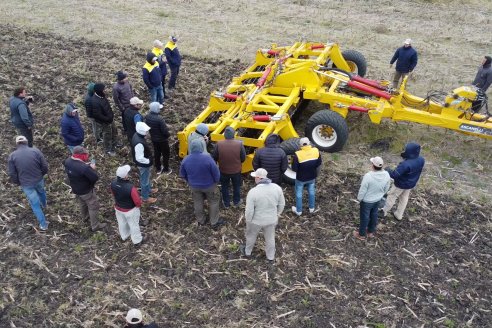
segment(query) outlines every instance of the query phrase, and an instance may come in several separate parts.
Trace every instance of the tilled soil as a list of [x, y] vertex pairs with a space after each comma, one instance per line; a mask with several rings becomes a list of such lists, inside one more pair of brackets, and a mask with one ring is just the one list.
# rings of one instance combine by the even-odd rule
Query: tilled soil
[[[93, 234], [79, 217], [77, 206], [66, 184], [61, 162], [68, 154], [59, 136], [58, 124], [65, 104], [73, 99], [81, 102], [88, 80], [103, 81], [110, 85], [117, 70], [126, 69], [139, 96], [148, 99], [139, 76], [146, 50], [131, 47], [121, 48], [108, 43], [94, 43], [81, 39], [71, 40], [52, 35], [0, 25], [1, 35], [0, 76], [2, 105], [8, 109], [8, 98], [16, 85], [25, 85], [35, 98], [33, 109], [36, 120], [35, 143], [48, 158], [50, 169], [47, 179], [49, 232], [41, 235], [36, 229], [35, 220], [21, 191], [9, 182], [5, 169], [1, 170], [0, 243], [0, 327], [122, 327], [123, 315], [130, 307], [142, 308], [148, 321], [154, 320], [162, 327], [380, 327], [488, 327], [492, 321], [491, 305], [492, 271], [491, 211], [489, 205], [461, 200], [420, 189], [413, 191], [404, 221], [382, 218], [377, 238], [365, 242], [354, 239], [351, 234], [358, 224], [358, 204], [354, 201], [361, 177], [353, 172], [344, 172], [324, 154], [325, 166], [318, 181], [317, 200], [320, 212], [295, 218], [288, 210], [293, 203], [293, 187], [284, 186], [287, 204], [277, 230], [277, 262], [273, 267], [265, 262], [261, 236], [250, 261], [238, 254], [244, 231], [243, 208], [234, 208], [220, 212], [228, 224], [217, 231], [199, 226], [194, 222], [189, 189], [175, 174], [154, 179], [154, 185], [160, 188], [157, 205], [142, 208], [142, 216], [151, 222], [142, 228], [146, 241], [139, 249], [120, 241], [108, 186], [117, 166], [131, 161], [126, 148], [120, 149], [116, 158], [105, 158], [89, 136], [87, 146], [96, 157], [101, 180], [97, 185], [103, 221], [110, 223], [103, 232]], [[214, 62], [185, 57], [176, 97], [165, 104], [164, 115], [175, 133], [200, 112], [213, 89], [226, 83], [246, 65], [236, 62]], [[8, 110], [1, 111], [1, 157], [5, 160], [13, 148], [14, 131], [8, 120]], [[243, 195], [253, 186], [250, 177], [244, 176]], [[179, 167], [178, 158], [173, 158], [171, 166], [175, 173]], [[133, 171], [133, 182], [139, 180]]]

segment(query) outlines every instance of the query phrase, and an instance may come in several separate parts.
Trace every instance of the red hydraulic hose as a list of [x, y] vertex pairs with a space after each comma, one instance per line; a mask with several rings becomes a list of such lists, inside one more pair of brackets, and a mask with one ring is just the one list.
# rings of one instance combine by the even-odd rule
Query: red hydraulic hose
[[325, 48], [325, 45], [321, 44], [316, 44], [318, 45], [311, 45], [310, 48], [312, 50], [317, 49], [321, 49]]
[[237, 100], [238, 97], [239, 99], [239, 96], [237, 95], [226, 93], [222, 95], [224, 96], [223, 97], [224, 99], [233, 100]]
[[279, 54], [279, 51], [270, 49], [270, 50], [267, 51], [268, 56], [269, 55], [276, 56]]
[[354, 111], [363, 112], [367, 113], [369, 110], [369, 109], [363, 107], [352, 105], [351, 105], [347, 108], [350, 110]]
[[374, 87], [381, 90], [385, 90], [387, 88], [384, 86], [380, 85], [378, 81], [364, 78], [360, 76], [356, 75], [353, 75], [351, 79], [355, 81], [360, 82], [367, 85]]
[[264, 72], [263, 74], [256, 84], [257, 87], [261, 87], [265, 84], [266, 80], [272, 69], [271, 67], [268, 67]]
[[392, 96], [388, 93], [380, 90], [374, 87], [367, 85], [361, 83], [356, 81], [349, 81], [346, 85], [352, 88], [366, 92], [375, 96], [390, 100]]
[[256, 121], [267, 122], [271, 120], [270, 117], [270, 115], [255, 115], [251, 118]]

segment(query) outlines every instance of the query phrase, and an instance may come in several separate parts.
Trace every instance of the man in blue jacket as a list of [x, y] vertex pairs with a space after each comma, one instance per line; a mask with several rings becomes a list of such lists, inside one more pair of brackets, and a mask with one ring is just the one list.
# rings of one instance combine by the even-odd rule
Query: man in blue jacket
[[151, 52], [147, 53], [146, 62], [142, 69], [142, 78], [148, 89], [150, 94], [150, 102], [158, 102], [162, 105], [164, 98], [162, 83], [162, 73], [156, 56]]
[[204, 153], [204, 146], [200, 140], [196, 139], [191, 142], [190, 148], [192, 152], [182, 161], [180, 169], [180, 177], [186, 180], [190, 187], [194, 204], [194, 212], [199, 225], [205, 225], [207, 220], [204, 211], [204, 199], [208, 199], [209, 209], [209, 213], [210, 223], [213, 229], [217, 229], [226, 222], [219, 218], [219, 202], [220, 198], [217, 185], [220, 179], [220, 172], [218, 167], [213, 159], [208, 153]]
[[396, 60], [396, 69], [393, 78], [393, 88], [398, 88], [400, 79], [403, 80], [407, 75], [413, 71], [417, 64], [418, 60], [418, 56], [416, 50], [412, 48], [411, 44], [412, 40], [407, 38], [404, 42], [404, 46], [397, 49], [395, 53], [390, 62], [390, 69]]
[[22, 135], [26, 137], [28, 141], [28, 146], [31, 147], [33, 146], [33, 125], [34, 123], [32, 114], [29, 108], [29, 103], [32, 102], [32, 97], [28, 97], [25, 87], [19, 87], [14, 90], [14, 95], [10, 98], [9, 103], [11, 114], [11, 121], [20, 135]]
[[167, 62], [171, 71], [171, 75], [169, 81], [168, 88], [171, 94], [176, 85], [176, 81], [178, 76], [181, 63], [181, 56], [178, 49], [176, 44], [177, 42], [177, 38], [173, 36], [170, 36], [170, 39], [165, 46], [165, 50], [164, 51]]
[[419, 179], [425, 164], [425, 159], [420, 156], [421, 145], [410, 141], [405, 147], [405, 149], [401, 156], [404, 160], [398, 165], [396, 169], [392, 170], [388, 168], [386, 169], [394, 181], [394, 184], [388, 194], [387, 200], [383, 210], [384, 216], [386, 216], [393, 206], [399, 197], [399, 201], [397, 209], [393, 214], [397, 220], [402, 220], [403, 214], [407, 205], [410, 192], [416, 185]]
[[74, 147], [82, 145], [84, 140], [84, 131], [82, 125], [78, 116], [78, 109], [74, 103], [70, 103], [66, 105], [65, 110], [60, 123], [61, 125], [61, 134], [64, 140], [64, 142], [67, 146], [72, 154]]

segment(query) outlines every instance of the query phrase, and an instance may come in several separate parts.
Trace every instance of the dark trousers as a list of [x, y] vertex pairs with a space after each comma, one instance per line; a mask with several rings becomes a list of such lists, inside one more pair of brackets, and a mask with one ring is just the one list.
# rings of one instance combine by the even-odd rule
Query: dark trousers
[[29, 147], [33, 147], [33, 139], [32, 126], [31, 128], [23, 127], [16, 127], [17, 131], [19, 135], [23, 135], [28, 141], [28, 145]]
[[240, 201], [241, 177], [241, 172], [234, 174], [225, 174], [221, 173], [220, 176], [221, 190], [223, 203], [225, 207], [229, 207], [230, 205], [229, 185], [232, 180], [233, 194], [233, 201], [234, 205], [238, 205]]
[[375, 233], [378, 221], [378, 208], [379, 202], [369, 203], [361, 201], [360, 204], [360, 217], [359, 236], [366, 236], [366, 230], [370, 233]]
[[171, 73], [169, 81], [168, 88], [171, 89], [175, 88], [176, 84], [177, 76], [178, 78], [179, 70], [180, 66], [170, 66], [170, 69]]
[[162, 83], [164, 98], [166, 98], [166, 86], [165, 88], [166, 80], [166, 76], [164, 75], [162, 79]]
[[161, 156], [162, 158], [162, 167], [164, 171], [168, 171], [169, 169], [169, 163], [170, 149], [169, 145], [168, 140], [160, 142], [156, 142], [152, 141], [153, 146], [154, 150], [154, 164], [157, 171], [161, 171]]

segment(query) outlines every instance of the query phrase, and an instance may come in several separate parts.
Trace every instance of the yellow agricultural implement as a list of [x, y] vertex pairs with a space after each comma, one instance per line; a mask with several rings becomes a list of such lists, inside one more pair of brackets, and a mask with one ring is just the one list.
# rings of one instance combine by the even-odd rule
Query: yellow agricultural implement
[[186, 128], [178, 133], [179, 145], [179, 154], [182, 158], [188, 153], [188, 135], [194, 131], [200, 122], [208, 125], [212, 142], [222, 140], [224, 130], [228, 125], [237, 130], [236, 138], [243, 141], [248, 153], [247, 158], [243, 165], [243, 173], [252, 170], [252, 159], [256, 148], [263, 147], [266, 137], [272, 133], [279, 134], [284, 141], [281, 147], [285, 150], [298, 147], [295, 142], [299, 136], [294, 127], [292, 121], [302, 110], [307, 100], [316, 100], [327, 105], [328, 109], [315, 112], [308, 120], [305, 129], [305, 134], [319, 150], [331, 152], [341, 151], [348, 138], [348, 129], [345, 119], [349, 111], [357, 111], [367, 113], [372, 122], [378, 124], [385, 118], [397, 121], [406, 121], [441, 127], [492, 140], [492, 120], [487, 110], [485, 114], [479, 114], [477, 108], [486, 103], [486, 98], [482, 91], [472, 86], [459, 87], [446, 96], [441, 93], [430, 93], [424, 98], [414, 96], [405, 90], [406, 78], [398, 89], [392, 89], [387, 81], [380, 81], [365, 79], [366, 61], [360, 53], [352, 51], [341, 52], [337, 44], [330, 44], [298, 42], [289, 47], [278, 47], [274, 44], [270, 49], [261, 49], [257, 51], [255, 62], [239, 76], [234, 78], [223, 92], [213, 92], [208, 105]]

